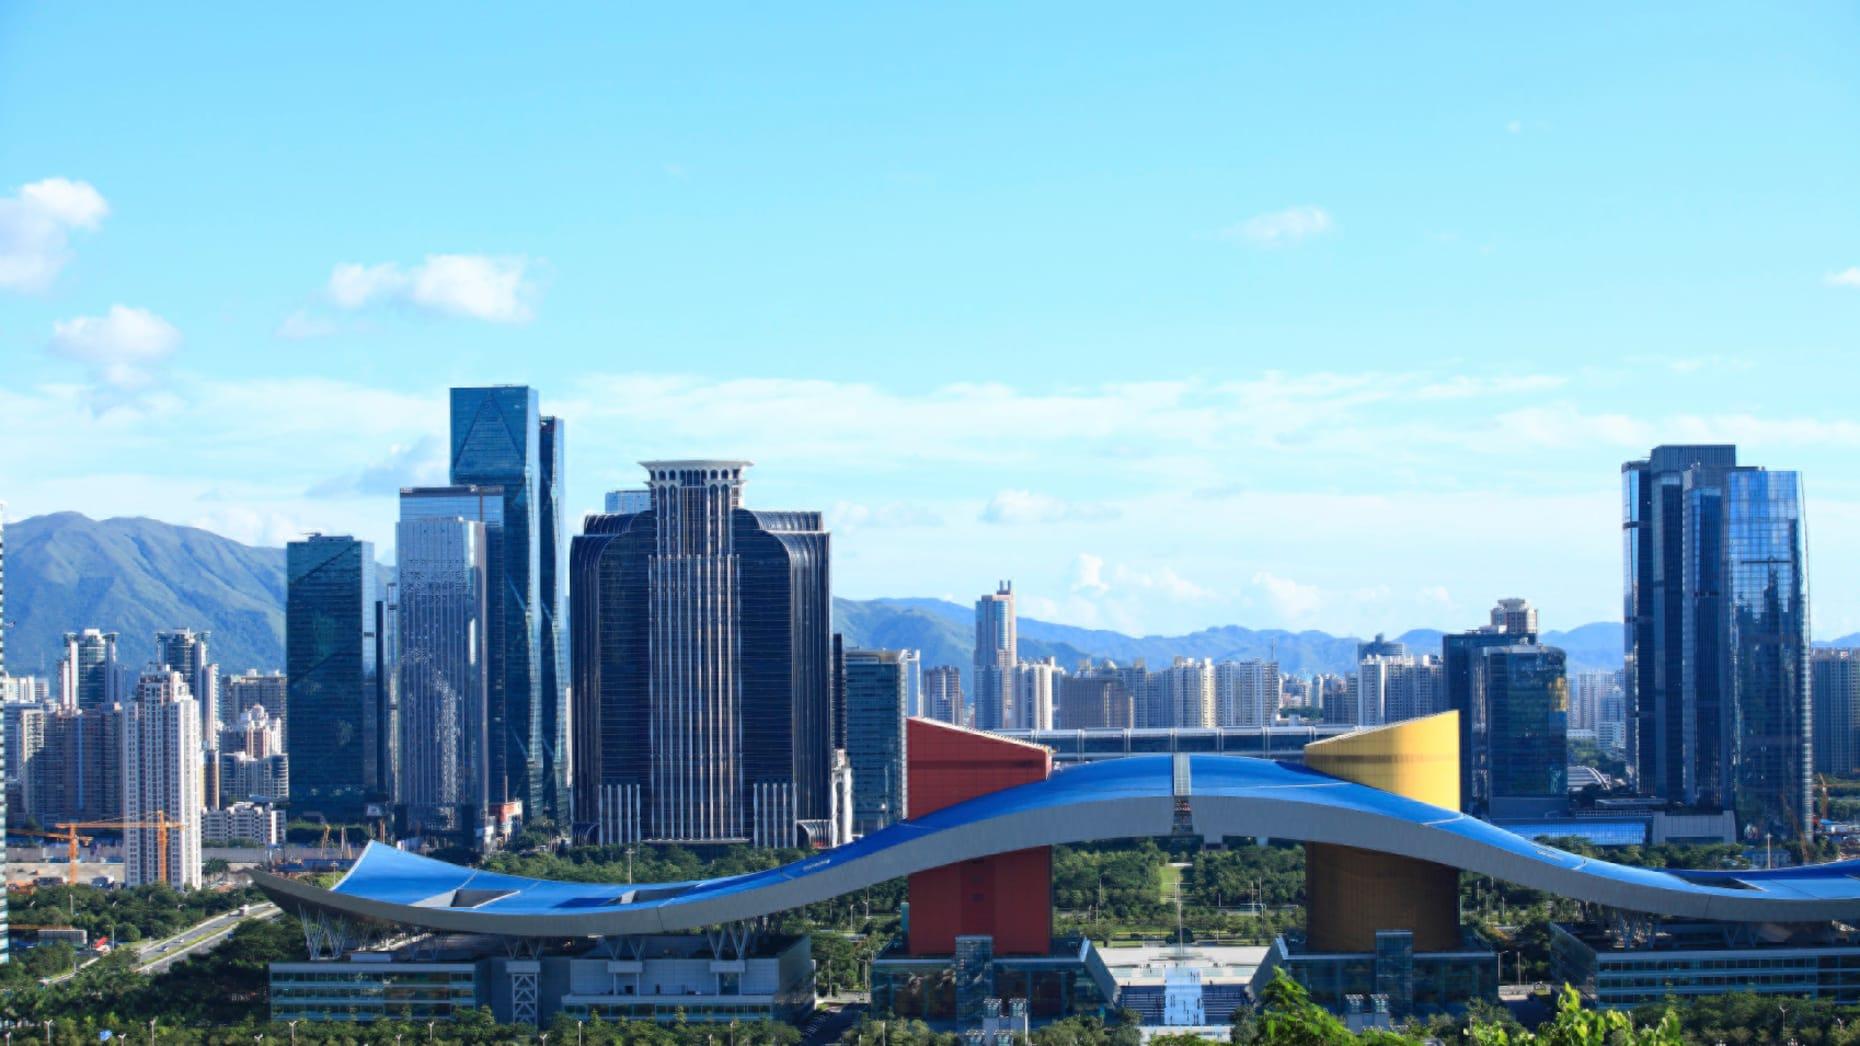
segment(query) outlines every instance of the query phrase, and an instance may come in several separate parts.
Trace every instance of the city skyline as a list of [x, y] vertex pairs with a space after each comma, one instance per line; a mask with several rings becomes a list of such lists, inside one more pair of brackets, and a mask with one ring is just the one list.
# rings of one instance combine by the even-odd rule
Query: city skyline
[[[1682, 49], [1658, 12], [1616, 12], [1609, 35], [1533, 11], [1327, 21], [1306, 13], [1202, 11], [1195, 35], [1121, 16], [1004, 12], [981, 39], [895, 12], [831, 26], [801, 15], [720, 40], [675, 13], [633, 33], [481, 18], [448, 22], [445, 48], [414, 54], [397, 43], [434, 30], [415, 10], [386, 13], [337, 86], [309, 59], [261, 57], [220, 34], [124, 6], [77, 19], [24, 9], [0, 15], [0, 99], [9, 130], [0, 153], [0, 355], [13, 379], [0, 396], [0, 462], [14, 519], [63, 509], [181, 521], [275, 547], [311, 529], [389, 544], [397, 487], [445, 482], [445, 388], [511, 381], [539, 388], [575, 434], [563, 513], [571, 524], [614, 488], [638, 486], [640, 459], [721, 456], [757, 461], [767, 505], [819, 504], [840, 541], [840, 593], [968, 598], [977, 581], [1013, 573], [1031, 618], [1163, 633], [1228, 622], [1366, 634], [1396, 626], [1464, 627], [1500, 592], [1528, 593], [1558, 626], [1613, 617], [1619, 565], [1614, 469], [1658, 443], [1735, 442], [1754, 458], [1805, 474], [1818, 543], [1860, 541], [1859, 431], [1834, 380], [1860, 328], [1860, 190], [1840, 174], [1860, 167], [1845, 50], [1860, 14], [1826, 6], [1758, 20], [1727, 11], [1694, 14]], [[1860, 561], [1816, 559], [1817, 636], [1860, 631]], [[520, 104], [454, 64], [495, 57], [551, 105]], [[457, 92], [442, 106], [415, 104], [431, 82]], [[220, 129], [270, 127], [256, 150]], [[516, 142], [537, 162], [503, 161]]]

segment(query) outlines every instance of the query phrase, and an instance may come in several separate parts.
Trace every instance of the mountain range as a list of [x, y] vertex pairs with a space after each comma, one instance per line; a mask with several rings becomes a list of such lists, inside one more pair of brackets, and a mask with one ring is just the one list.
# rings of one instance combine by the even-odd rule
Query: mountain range
[[[90, 627], [119, 632], [119, 659], [134, 665], [151, 657], [156, 629], [183, 627], [212, 631], [212, 653], [226, 672], [283, 667], [284, 550], [250, 546], [204, 530], [140, 518], [95, 520], [70, 512], [22, 519], [6, 529], [7, 666], [14, 674], [52, 674], [64, 632]], [[1020, 654], [1028, 658], [1055, 657], [1068, 668], [1088, 657], [1166, 666], [1177, 656], [1235, 659], [1276, 656], [1284, 672], [1346, 672], [1355, 661], [1357, 637], [1224, 625], [1177, 636], [1136, 636], [1022, 618], [1018, 620]], [[916, 598], [834, 599], [834, 623], [851, 647], [918, 648], [925, 666], [953, 663], [967, 672], [973, 649], [973, 608], [942, 600]], [[1616, 669], [1621, 663], [1621, 626], [1603, 621], [1545, 634], [1543, 639], [1568, 651], [1571, 671]], [[1439, 651], [1441, 631], [1416, 628], [1396, 637], [1418, 653]]]

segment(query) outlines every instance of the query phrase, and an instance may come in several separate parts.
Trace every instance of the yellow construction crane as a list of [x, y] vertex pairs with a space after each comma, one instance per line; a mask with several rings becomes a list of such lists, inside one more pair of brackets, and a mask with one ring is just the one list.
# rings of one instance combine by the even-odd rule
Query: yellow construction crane
[[122, 819], [59, 823], [53, 827], [64, 831], [62, 837], [68, 841], [71, 858], [70, 882], [76, 884], [78, 875], [76, 860], [78, 840], [90, 841], [88, 837], [77, 836], [76, 828], [121, 830], [134, 829], [156, 829], [159, 866], [162, 878], [166, 880], [169, 874], [169, 832], [183, 827], [183, 822], [169, 819], [164, 811], [156, 811], [153, 820], [131, 821]]
[[6, 830], [6, 835], [17, 835], [30, 836], [67, 842], [68, 846], [68, 881], [70, 885], [77, 885], [79, 876], [78, 860], [80, 843], [89, 844], [94, 840], [91, 836], [78, 835], [73, 828], [62, 832], [43, 831], [30, 829], [10, 828]]

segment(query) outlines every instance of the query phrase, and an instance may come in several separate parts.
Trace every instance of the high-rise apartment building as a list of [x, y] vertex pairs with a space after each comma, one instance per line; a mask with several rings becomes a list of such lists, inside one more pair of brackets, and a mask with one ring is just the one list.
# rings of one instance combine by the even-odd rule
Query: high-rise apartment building
[[571, 551], [576, 833], [609, 845], [654, 840], [700, 843], [743, 841], [767, 847], [830, 839], [834, 737], [828, 537], [818, 512], [755, 511], [741, 505], [747, 461], [647, 461], [653, 505], [643, 513], [590, 516]]
[[1281, 686], [1277, 661], [1253, 659], [1244, 661], [1221, 662], [1214, 666], [1214, 686], [1217, 723], [1224, 727], [1263, 727], [1272, 725], [1276, 721]]
[[18, 718], [23, 745], [21, 775], [22, 812], [44, 826], [73, 821], [113, 820], [122, 816], [125, 774], [122, 705], [81, 710], [31, 708], [22, 710]]
[[972, 679], [973, 707], [976, 728], [986, 730], [1010, 728], [1020, 718], [1013, 706], [1014, 697], [1013, 672], [1019, 662], [1015, 603], [1011, 581], [1002, 581], [995, 592], [978, 597], [975, 606], [975, 638]]
[[386, 798], [382, 793], [380, 696], [376, 566], [372, 543], [345, 536], [315, 534], [287, 546], [286, 653], [287, 692], [286, 745], [293, 758], [291, 801], [294, 817], [318, 812], [332, 821], [358, 820], [366, 815], [369, 804]]
[[[397, 568], [396, 628], [400, 739], [398, 800], [407, 832], [423, 836], [452, 836], [469, 845], [482, 845], [488, 841], [490, 790], [488, 764], [486, 627], [490, 606], [487, 526], [475, 516], [482, 500], [462, 488], [415, 488], [402, 491], [402, 517], [396, 528]], [[443, 514], [462, 498], [466, 514]]]
[[1692, 808], [1734, 810], [1746, 838], [1811, 836], [1813, 832], [1811, 712], [1805, 531], [1799, 475], [1737, 464], [1734, 446], [1657, 446], [1646, 459], [1623, 464], [1625, 661], [1633, 749], [1642, 791]]
[[541, 446], [543, 422], [536, 390], [521, 385], [451, 389], [451, 484], [499, 487], [502, 495], [501, 518], [502, 536], [491, 591], [495, 604], [490, 612], [501, 619], [496, 636], [499, 648], [491, 652], [489, 670], [498, 680], [492, 685], [488, 727], [492, 797], [521, 802], [529, 815], [548, 813], [544, 782], [551, 768], [545, 731], [561, 721], [560, 712], [545, 713], [545, 704], [556, 703], [560, 695], [543, 693], [542, 678], [546, 647], [542, 557], [544, 550], [542, 507], [545, 468]]
[[1215, 726], [1215, 695], [1214, 668], [1211, 659], [1176, 656], [1171, 667], [1151, 676], [1151, 684], [1158, 688], [1155, 701], [1167, 715], [1167, 722], [1150, 725], [1180, 728], [1209, 728]]
[[924, 716], [954, 725], [965, 725], [966, 713], [960, 669], [952, 665], [940, 665], [925, 669], [923, 673]]
[[1066, 675], [1052, 656], [1039, 660], [1022, 661], [1015, 666], [1011, 679], [1012, 694], [1008, 703], [1012, 713], [1011, 721], [1004, 719], [1002, 729], [1048, 730], [1053, 727], [1056, 682]]
[[1408, 653], [1406, 645], [1400, 641], [1386, 639], [1384, 633], [1377, 633], [1372, 640], [1357, 643], [1357, 661], [1360, 662], [1370, 657], [1405, 657]]
[[909, 699], [904, 651], [851, 649], [844, 651], [845, 713], [847, 717], [846, 752], [852, 773], [853, 829], [856, 834], [869, 834], [908, 816], [905, 765], [906, 754], [905, 727]]
[[1077, 672], [1067, 674], [1057, 680], [1055, 726], [1061, 729], [1128, 729], [1133, 723], [1133, 696], [1130, 689], [1128, 675], [1113, 664], [1088, 666]]
[[178, 628], [156, 632], [154, 664], [179, 672], [186, 681], [202, 715], [201, 730], [204, 744], [210, 749], [216, 747], [219, 731], [225, 722], [219, 703], [219, 678], [218, 665], [210, 660], [208, 645], [211, 633]]
[[1480, 774], [1475, 779], [1474, 812], [1492, 817], [1530, 817], [1556, 813], [1567, 808], [1567, 726], [1568, 694], [1565, 651], [1533, 642], [1521, 642], [1508, 645], [1482, 647], [1473, 663], [1474, 706], [1485, 710], [1485, 729], [1475, 734], [1475, 743], [1481, 745]]
[[180, 672], [153, 666], [139, 678], [134, 700], [125, 705], [123, 732], [123, 809], [125, 881], [129, 887], [162, 881], [180, 890], [201, 886], [201, 820], [203, 788], [199, 710]]
[[220, 682], [222, 715], [229, 722], [237, 722], [240, 716], [254, 706], [262, 706], [273, 719], [282, 724], [287, 715], [287, 701], [288, 679], [277, 670], [262, 675], [255, 669], [249, 669], [243, 674], [222, 676]]
[[125, 698], [126, 676], [117, 659], [117, 633], [84, 628], [81, 632], [65, 633], [63, 639], [65, 653], [60, 663], [59, 704], [68, 709], [86, 709], [118, 703]]
[[1362, 659], [1351, 681], [1351, 700], [1356, 717], [1353, 724], [1361, 726], [1375, 726], [1434, 714], [1447, 708], [1444, 667], [1440, 659], [1425, 655], [1372, 655]]
[[1819, 774], [1851, 777], [1860, 767], [1860, 649], [1850, 648], [1813, 649], [1811, 657], [1811, 677], [1814, 771]]

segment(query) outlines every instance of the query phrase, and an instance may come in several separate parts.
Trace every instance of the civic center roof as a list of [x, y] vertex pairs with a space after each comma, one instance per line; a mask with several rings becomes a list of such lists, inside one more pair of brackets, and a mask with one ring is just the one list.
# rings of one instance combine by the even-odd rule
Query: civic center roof
[[790, 910], [932, 867], [1034, 846], [1174, 834], [1178, 760], [1186, 764], [1185, 785], [1194, 833], [1213, 840], [1236, 837], [1339, 844], [1426, 860], [1609, 907], [1681, 917], [1743, 922], [1860, 920], [1860, 860], [1765, 871], [1670, 871], [1628, 867], [1551, 848], [1467, 815], [1298, 767], [1244, 756], [1134, 756], [1068, 767], [1044, 781], [1002, 790], [890, 826], [849, 844], [778, 868], [732, 877], [678, 883], [618, 884], [550, 881], [470, 869], [371, 843], [346, 876], [330, 891], [274, 874], [253, 871], [255, 882], [288, 910], [318, 909], [437, 930], [529, 936], [595, 937], [685, 930]]

